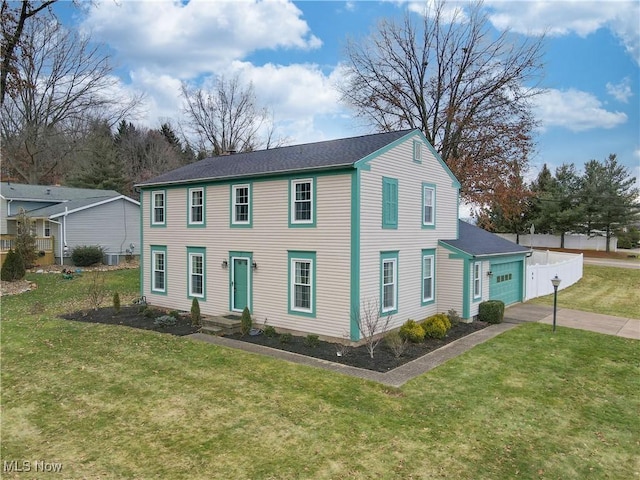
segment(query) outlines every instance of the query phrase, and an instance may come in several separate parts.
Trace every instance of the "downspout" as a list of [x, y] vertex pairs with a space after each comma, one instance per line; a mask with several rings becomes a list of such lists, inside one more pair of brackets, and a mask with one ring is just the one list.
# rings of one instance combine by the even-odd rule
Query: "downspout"
[[[63, 265], [63, 246], [62, 242], [59, 241], [58, 243], [60, 244], [60, 265]], [[51, 219], [50, 218], [47, 220], [58, 225], [62, 228], [62, 223]]]

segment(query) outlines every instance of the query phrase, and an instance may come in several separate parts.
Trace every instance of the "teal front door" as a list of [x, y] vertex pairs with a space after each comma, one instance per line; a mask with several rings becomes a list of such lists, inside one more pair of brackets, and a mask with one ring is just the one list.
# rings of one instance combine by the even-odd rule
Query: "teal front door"
[[248, 274], [248, 268], [249, 260], [246, 258], [234, 258], [232, 266], [233, 269], [232, 274], [232, 310], [237, 311], [242, 311], [248, 304], [249, 289]]

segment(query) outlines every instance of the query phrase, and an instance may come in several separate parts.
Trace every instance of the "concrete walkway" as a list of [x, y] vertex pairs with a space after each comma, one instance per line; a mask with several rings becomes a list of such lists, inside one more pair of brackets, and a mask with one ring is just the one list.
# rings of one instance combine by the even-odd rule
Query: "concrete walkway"
[[[227, 338], [198, 333], [187, 336], [192, 339], [222, 346], [239, 349], [249, 352], [328, 370], [384, 384], [389, 386], [398, 387], [417, 376], [422, 374], [490, 339], [525, 322], [538, 322], [552, 325], [553, 308], [547, 306], [519, 304], [508, 308], [505, 312], [505, 320], [502, 324], [493, 325], [450, 343], [441, 348], [403, 365], [389, 372], [381, 373], [319, 359]], [[556, 326], [575, 328], [640, 340], [640, 320], [622, 318], [566, 309], [557, 309]]]

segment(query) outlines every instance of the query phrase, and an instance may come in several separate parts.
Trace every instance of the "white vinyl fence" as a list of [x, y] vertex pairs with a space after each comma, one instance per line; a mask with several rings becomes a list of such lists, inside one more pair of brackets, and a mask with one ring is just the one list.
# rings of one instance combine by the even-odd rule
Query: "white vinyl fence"
[[[592, 237], [582, 234], [566, 234], [564, 248], [570, 249], [606, 251], [606, 238], [602, 236], [596, 236]], [[537, 234], [531, 235], [527, 234], [519, 235], [519, 244], [526, 247], [549, 248], [560, 248], [562, 238], [558, 235], [544, 234]], [[499, 236], [515, 243], [517, 238], [516, 234], [506, 234], [498, 233]], [[613, 252], [617, 251], [617, 237], [611, 237], [610, 242], [610, 250]]]
[[583, 272], [583, 255], [545, 251], [533, 251], [531, 257], [527, 258], [526, 273], [526, 300], [553, 293], [553, 287], [551, 280], [556, 274], [561, 280], [558, 290], [561, 290], [574, 284], [582, 278]]

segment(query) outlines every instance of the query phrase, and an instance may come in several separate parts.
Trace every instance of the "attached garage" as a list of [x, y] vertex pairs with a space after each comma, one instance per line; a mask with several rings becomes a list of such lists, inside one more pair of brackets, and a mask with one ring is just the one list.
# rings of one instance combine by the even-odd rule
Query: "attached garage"
[[524, 260], [520, 259], [516, 261], [508, 261], [500, 262], [491, 260], [490, 267], [491, 274], [489, 299], [493, 300], [501, 300], [507, 305], [523, 301], [523, 266]]

